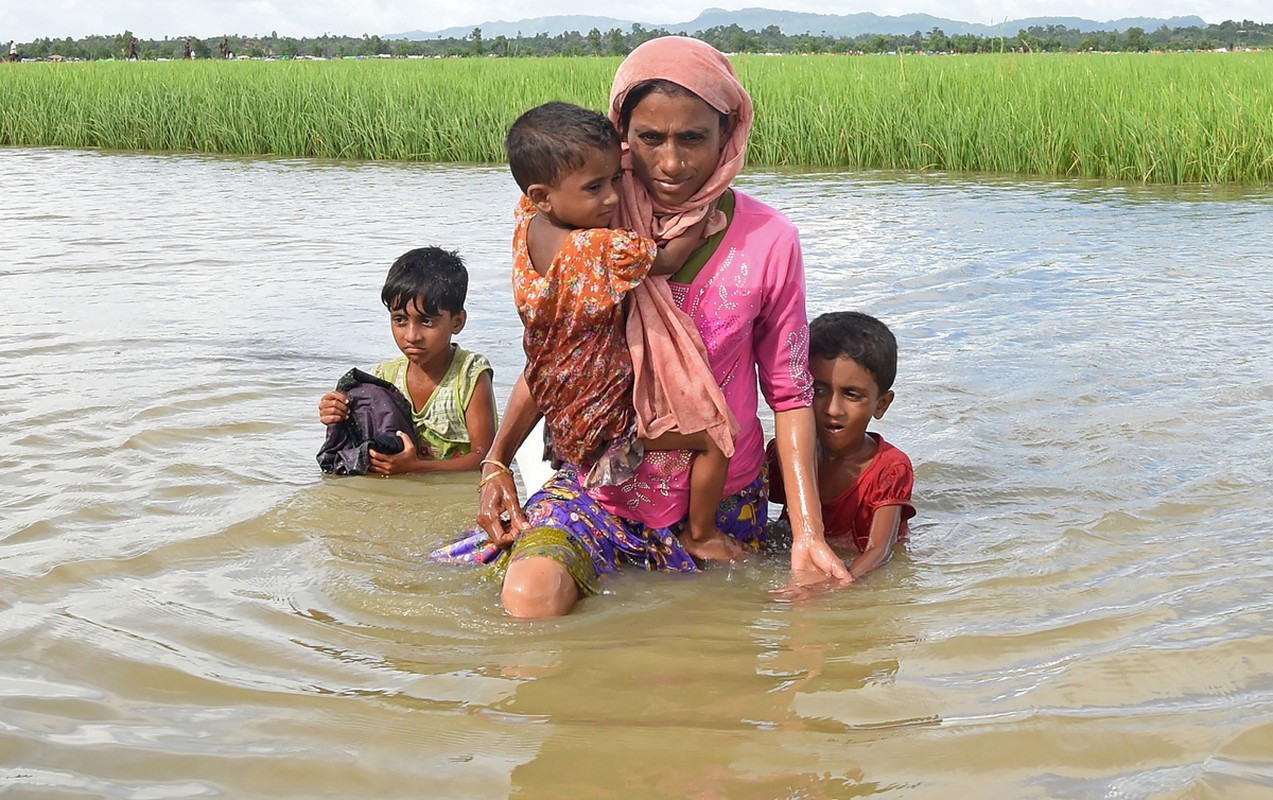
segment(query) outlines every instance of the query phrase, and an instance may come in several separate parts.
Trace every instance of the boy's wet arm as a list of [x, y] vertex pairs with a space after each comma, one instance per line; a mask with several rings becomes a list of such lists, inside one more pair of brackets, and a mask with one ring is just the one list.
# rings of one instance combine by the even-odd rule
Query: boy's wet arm
[[871, 527], [866, 548], [849, 564], [849, 572], [855, 580], [860, 579], [889, 560], [896, 543], [902, 519], [902, 505], [889, 505], [877, 508], [872, 516]]
[[482, 461], [487, 459], [495, 433], [495, 401], [490, 372], [483, 372], [478, 378], [465, 413], [465, 423], [469, 434], [470, 452], [445, 459], [434, 458], [425, 452], [419, 460], [415, 472], [451, 472], [483, 470]]

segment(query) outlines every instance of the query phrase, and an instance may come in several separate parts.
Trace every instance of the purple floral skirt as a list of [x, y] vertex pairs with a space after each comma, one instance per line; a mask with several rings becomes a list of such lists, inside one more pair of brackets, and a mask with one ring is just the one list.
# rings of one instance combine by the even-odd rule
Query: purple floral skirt
[[[625, 562], [648, 570], [690, 572], [700, 569], [694, 559], [684, 550], [677, 536], [685, 527], [685, 520], [666, 527], [654, 528], [620, 517], [600, 506], [581, 487], [573, 469], [563, 468], [526, 502], [525, 509], [531, 528], [519, 535], [508, 552], [500, 549], [479, 529], [456, 542], [430, 553], [430, 558], [444, 562], [494, 564], [503, 570], [511, 561], [529, 557], [549, 557], [561, 563], [572, 575], [584, 595], [596, 594], [600, 576], [618, 570]], [[722, 501], [717, 512], [717, 527], [753, 551], [764, 543], [767, 510], [763, 473], [741, 490]]]

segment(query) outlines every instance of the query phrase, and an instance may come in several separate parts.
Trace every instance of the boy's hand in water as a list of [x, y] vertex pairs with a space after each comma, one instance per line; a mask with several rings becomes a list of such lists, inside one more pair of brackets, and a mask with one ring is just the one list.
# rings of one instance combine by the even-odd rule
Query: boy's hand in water
[[325, 425], [343, 422], [349, 415], [348, 397], [344, 393], [333, 391], [323, 396], [320, 400], [318, 405], [320, 422]]
[[420, 458], [415, 445], [406, 433], [398, 430], [397, 434], [403, 443], [403, 450], [395, 454], [384, 453], [374, 449], [368, 451], [370, 460], [369, 473], [385, 476], [408, 473], [420, 471]]

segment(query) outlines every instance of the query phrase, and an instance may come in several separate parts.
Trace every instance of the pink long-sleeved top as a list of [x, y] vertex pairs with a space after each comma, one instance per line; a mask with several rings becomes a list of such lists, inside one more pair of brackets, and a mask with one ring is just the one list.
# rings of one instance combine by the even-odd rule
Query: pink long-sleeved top
[[[808, 366], [808, 333], [803, 266], [797, 229], [784, 215], [737, 190], [732, 221], [716, 251], [690, 284], [670, 283], [677, 305], [692, 319], [705, 344], [711, 369], [739, 426], [725, 487], [727, 496], [755, 481], [765, 460], [764, 437], [758, 415], [759, 389], [771, 409], [776, 412], [811, 406], [813, 388]], [[596, 487], [588, 493], [611, 512], [653, 527], [665, 527], [685, 518], [688, 508], [690, 452], [649, 452], [633, 478], [623, 485]]]

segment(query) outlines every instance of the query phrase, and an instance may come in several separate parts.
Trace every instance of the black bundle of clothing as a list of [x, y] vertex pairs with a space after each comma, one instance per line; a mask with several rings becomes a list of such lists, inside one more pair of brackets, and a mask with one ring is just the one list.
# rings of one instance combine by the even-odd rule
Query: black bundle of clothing
[[370, 465], [369, 450], [393, 455], [405, 449], [398, 431], [406, 432], [417, 446], [410, 403], [394, 385], [356, 368], [346, 373], [337, 383], [336, 390], [348, 395], [349, 415], [346, 420], [328, 425], [326, 439], [316, 458], [323, 472], [340, 475], [359, 475], [367, 473]]

